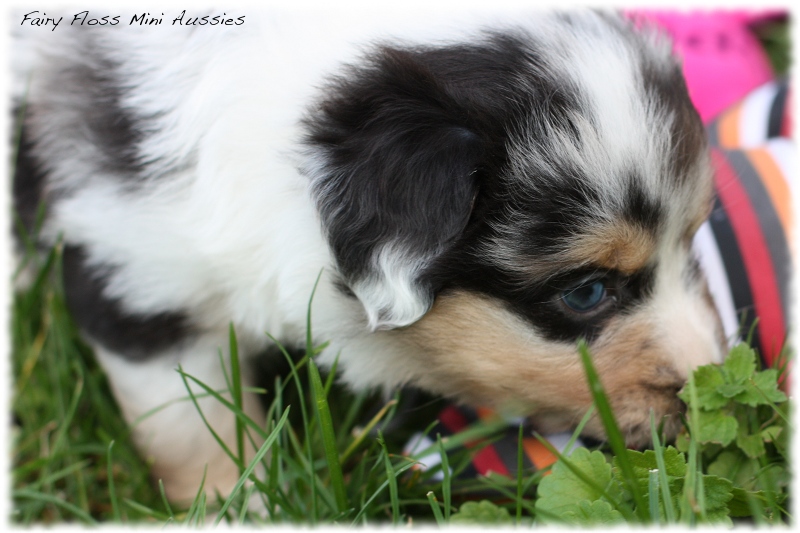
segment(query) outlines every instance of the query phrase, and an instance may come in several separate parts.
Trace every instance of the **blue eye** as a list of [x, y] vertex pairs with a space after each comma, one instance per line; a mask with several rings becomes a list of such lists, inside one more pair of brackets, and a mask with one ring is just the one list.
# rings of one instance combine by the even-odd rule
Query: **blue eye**
[[592, 310], [602, 303], [605, 299], [607, 295], [606, 287], [604, 283], [598, 280], [565, 290], [561, 293], [563, 302], [571, 309], [577, 312], [584, 313]]

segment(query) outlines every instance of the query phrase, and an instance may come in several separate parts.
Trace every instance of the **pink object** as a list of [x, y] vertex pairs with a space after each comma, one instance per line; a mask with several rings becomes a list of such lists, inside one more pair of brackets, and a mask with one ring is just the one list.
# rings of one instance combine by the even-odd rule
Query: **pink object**
[[674, 50], [682, 60], [689, 93], [703, 121], [707, 123], [722, 111], [740, 100], [753, 89], [774, 78], [770, 63], [758, 40], [749, 28], [749, 24], [780, 14], [784, 12], [715, 11], [680, 12], [672, 11], [638, 10], [626, 12], [633, 19], [651, 21], [665, 30], [674, 39]]

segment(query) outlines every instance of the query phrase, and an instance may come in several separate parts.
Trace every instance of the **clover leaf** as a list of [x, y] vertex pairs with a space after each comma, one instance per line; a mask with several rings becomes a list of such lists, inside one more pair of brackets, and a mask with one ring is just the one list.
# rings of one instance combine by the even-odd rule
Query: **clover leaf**
[[[592, 510], [597, 511], [604, 520], [608, 517], [604, 506], [581, 509], [581, 502], [593, 503], [604, 498], [603, 491], [612, 490], [612, 496], [618, 492], [617, 487], [611, 483], [612, 479], [611, 466], [606, 460], [604, 455], [598, 451], [590, 451], [585, 448], [577, 448], [569, 458], [562, 459], [555, 463], [549, 476], [544, 477], [539, 485], [537, 502], [535, 506], [537, 511], [543, 511], [542, 516], [557, 517], [568, 522]], [[564, 461], [568, 461], [572, 467], [584, 473], [586, 479], [591, 480], [591, 484], [577, 476]]]
[[493, 524], [497, 525], [504, 524], [511, 524], [513, 521], [507, 509], [498, 506], [490, 501], [484, 500], [478, 502], [467, 502], [461, 505], [458, 512], [452, 515], [450, 519], [450, 524], [458, 524], [462, 525], [473, 524]]

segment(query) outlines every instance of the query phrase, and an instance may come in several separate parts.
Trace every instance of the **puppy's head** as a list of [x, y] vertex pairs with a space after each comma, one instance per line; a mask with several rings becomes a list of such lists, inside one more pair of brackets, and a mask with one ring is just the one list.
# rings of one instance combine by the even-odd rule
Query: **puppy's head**
[[[703, 131], [667, 42], [635, 31], [613, 16], [590, 13], [546, 15], [523, 27], [486, 32], [469, 42], [432, 46], [380, 47], [333, 82], [307, 120], [309, 164], [306, 169], [344, 288], [363, 303], [370, 326], [409, 344], [408, 363], [418, 385], [468, 402], [532, 416], [544, 431], [573, 426], [592, 403], [575, 345], [580, 337], [589, 341], [592, 356], [631, 445], [646, 442], [650, 407], [658, 416], [676, 414], [681, 405], [675, 396], [693, 367], [721, 359], [723, 340], [715, 309], [690, 248], [693, 235], [709, 212], [713, 190]], [[593, 422], [588, 431], [599, 436], [600, 426]], [[674, 415], [667, 429], [679, 427]]]

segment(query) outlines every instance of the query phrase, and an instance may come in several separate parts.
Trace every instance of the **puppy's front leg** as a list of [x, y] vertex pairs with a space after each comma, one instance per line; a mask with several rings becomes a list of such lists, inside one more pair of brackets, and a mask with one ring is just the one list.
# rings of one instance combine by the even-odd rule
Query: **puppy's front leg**
[[[163, 479], [168, 499], [179, 504], [188, 504], [196, 496], [206, 469], [205, 490], [208, 496], [214, 497], [216, 491], [224, 496], [230, 493], [239, 477], [238, 467], [225, 452], [206, 426], [191, 399], [178, 368], [230, 399], [220, 357], [220, 347], [228, 365], [227, 342], [224, 335], [211, 336], [207, 335], [164, 352], [145, 361], [133, 361], [101, 347], [96, 347], [97, 357], [107, 373], [116, 398], [126, 419], [132, 426], [136, 442], [146, 459], [152, 462], [152, 474], [155, 479]], [[191, 380], [187, 379], [204, 417], [230, 450], [236, 452], [236, 435], [235, 414]], [[244, 397], [244, 411], [258, 422], [263, 416], [256, 397], [251, 394]], [[246, 459], [251, 458], [255, 450], [246, 438]], [[243, 386], [248, 386], [243, 375]]]

